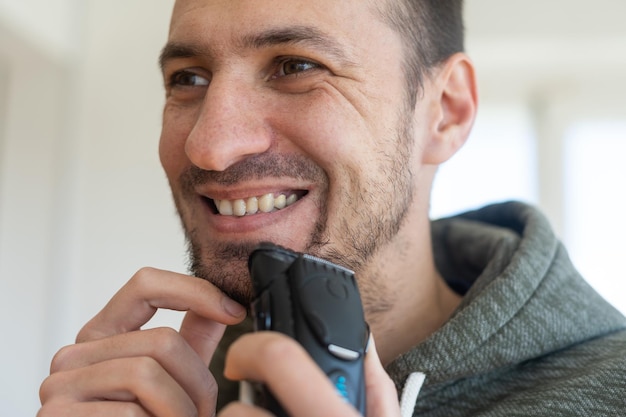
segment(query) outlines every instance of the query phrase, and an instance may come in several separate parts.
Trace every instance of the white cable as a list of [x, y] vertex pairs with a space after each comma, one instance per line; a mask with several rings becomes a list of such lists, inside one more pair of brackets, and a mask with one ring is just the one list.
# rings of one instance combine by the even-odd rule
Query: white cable
[[239, 401], [245, 404], [249, 405], [253, 405], [254, 401], [254, 389], [249, 381], [240, 381], [239, 386]]
[[412, 372], [406, 380], [402, 393], [400, 403], [400, 411], [402, 417], [412, 417], [419, 393], [426, 379], [426, 374], [419, 372]]

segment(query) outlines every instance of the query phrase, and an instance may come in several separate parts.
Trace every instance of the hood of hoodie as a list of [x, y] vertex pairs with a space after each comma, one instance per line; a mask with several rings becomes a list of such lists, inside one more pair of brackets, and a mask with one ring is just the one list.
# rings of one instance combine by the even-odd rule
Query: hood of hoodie
[[462, 302], [448, 322], [427, 339], [389, 364], [387, 370], [400, 392], [408, 376], [415, 371], [425, 373], [426, 381], [422, 392], [432, 391], [461, 379], [472, 378], [530, 360], [624, 328], [625, 318], [590, 288], [573, 267], [564, 248], [552, 231], [545, 217], [532, 207], [521, 203], [508, 202], [432, 222], [433, 244], [437, 267], [451, 287], [464, 294]]

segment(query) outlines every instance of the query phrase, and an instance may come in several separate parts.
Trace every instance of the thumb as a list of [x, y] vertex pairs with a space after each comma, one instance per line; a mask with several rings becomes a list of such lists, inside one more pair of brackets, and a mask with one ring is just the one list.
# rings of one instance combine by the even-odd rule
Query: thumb
[[394, 383], [384, 369], [377, 353], [373, 335], [370, 335], [370, 341], [364, 364], [365, 372], [366, 395], [367, 401], [367, 417], [381, 417], [400, 416], [400, 409], [398, 399], [398, 395]]
[[191, 310], [186, 313], [181, 325], [180, 334], [200, 357], [204, 363], [208, 366], [219, 343], [222, 338], [226, 328], [226, 325], [198, 315]]

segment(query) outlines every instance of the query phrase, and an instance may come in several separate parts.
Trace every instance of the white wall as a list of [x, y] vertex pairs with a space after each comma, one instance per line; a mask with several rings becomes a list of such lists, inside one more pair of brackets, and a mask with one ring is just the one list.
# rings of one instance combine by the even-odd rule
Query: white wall
[[[157, 148], [163, 99], [157, 56], [166, 36], [167, 24], [173, 0], [19, 0], [0, 0], [0, 324], [4, 332], [0, 353], [0, 415], [33, 416], [38, 408], [37, 391], [53, 353], [64, 344], [71, 343], [77, 331], [139, 267], [146, 265], [184, 271], [184, 245], [166, 182], [158, 162]], [[626, 1], [598, 0], [591, 6], [585, 1], [515, 3], [498, 0], [470, 0], [468, 6], [468, 48], [478, 64], [484, 114], [496, 119], [500, 108], [521, 108], [541, 138], [551, 160], [543, 169], [538, 200], [562, 230], [562, 174], [555, 172], [561, 150], [549, 148], [559, 144], [565, 127], [574, 120], [604, 115], [623, 116], [626, 76], [624, 30], [619, 18], [626, 15]], [[474, 204], [469, 198], [454, 200], [459, 209]], [[159, 322], [172, 323], [177, 317], [165, 316]]]
[[[0, 177], [0, 321], [3, 330], [1, 359], [5, 377], [0, 378], [0, 409], [3, 415], [26, 415], [25, 400], [37, 392], [32, 385], [41, 375], [46, 365], [41, 349], [47, 345], [46, 322], [49, 288], [49, 271], [51, 264], [51, 239], [56, 220], [52, 216], [54, 209], [54, 193], [57, 186], [57, 148], [62, 141], [63, 99], [62, 91], [65, 85], [64, 69], [56, 62], [51, 61], [34, 50], [20, 46], [20, 52], [7, 61], [3, 72], [6, 84], [4, 99], [6, 104], [2, 119]], [[13, 37], [14, 45], [20, 45], [19, 40]]]
[[81, 163], [77, 169], [81, 173], [77, 182], [78, 214], [75, 225], [77, 229], [77, 272], [72, 287], [76, 292], [77, 313], [74, 327], [84, 322], [84, 314], [91, 315], [101, 308], [103, 299], [109, 296], [138, 269], [145, 265], [181, 270], [184, 258], [183, 241], [167, 185], [158, 160], [157, 146], [160, 133], [160, 117], [164, 96], [157, 61], [160, 49], [165, 44], [172, 0], [123, 2], [104, 2], [95, 0], [91, 1], [87, 17], [89, 31], [78, 83], [76, 117], [76, 135]]
[[156, 57], [166, 38], [168, 20], [173, 2], [169, 0], [121, 1], [82, 1], [81, 15], [69, 9], [61, 17], [48, 9], [51, 4], [63, 8], [70, 2], [46, 2], [22, 0], [8, 4], [0, 3], [0, 69], [1, 103], [0, 164], [0, 320], [3, 331], [0, 359], [3, 371], [0, 381], [0, 415], [24, 416], [35, 415], [38, 405], [38, 387], [47, 374], [51, 355], [63, 345], [71, 343], [80, 326], [94, 314], [122, 283], [140, 266], [152, 265], [183, 271], [184, 251], [178, 225], [165, 180], [158, 163], [157, 146], [163, 97]]
[[84, 2], [77, 0], [0, 0], [0, 22], [2, 26], [18, 33], [32, 45], [36, 45], [47, 54], [54, 56], [58, 59], [62, 59], [77, 52], [76, 38], [80, 35], [79, 21], [84, 11], [83, 6]]

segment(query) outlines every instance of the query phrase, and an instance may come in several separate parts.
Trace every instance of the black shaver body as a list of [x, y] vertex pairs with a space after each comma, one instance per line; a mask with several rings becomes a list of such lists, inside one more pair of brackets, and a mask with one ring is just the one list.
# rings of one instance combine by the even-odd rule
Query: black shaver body
[[[365, 411], [365, 394], [363, 362], [370, 331], [365, 321], [358, 288], [352, 271], [324, 260], [309, 255], [301, 254], [270, 244], [262, 244], [249, 257], [249, 268], [255, 292], [255, 299], [251, 306], [255, 330], [269, 330], [281, 332], [295, 339], [301, 344], [330, 379], [340, 395], [364, 415]], [[255, 401], [279, 417], [288, 415], [264, 386]]]

